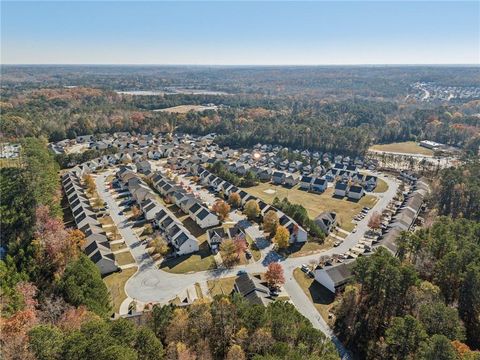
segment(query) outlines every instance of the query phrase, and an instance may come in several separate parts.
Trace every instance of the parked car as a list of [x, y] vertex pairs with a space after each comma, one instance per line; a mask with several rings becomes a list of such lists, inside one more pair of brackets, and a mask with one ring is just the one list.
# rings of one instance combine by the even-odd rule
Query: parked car
[[301, 267], [301, 271], [305, 273], [307, 273], [311, 270], [309, 268], [306, 264], [302, 264]]
[[246, 252], [245, 250], [245, 255], [247, 259], [251, 259], [252, 258], [252, 254], [251, 252], [247, 250]]
[[343, 242], [339, 241], [335, 241], [333, 245], [335, 247], [337, 247]]

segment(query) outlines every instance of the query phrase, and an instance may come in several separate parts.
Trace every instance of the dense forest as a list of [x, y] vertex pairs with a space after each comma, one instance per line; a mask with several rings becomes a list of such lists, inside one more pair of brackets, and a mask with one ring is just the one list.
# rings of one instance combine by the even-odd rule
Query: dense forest
[[[120, 131], [134, 131], [142, 133], [180, 131], [199, 134], [215, 132], [220, 135], [218, 141], [222, 144], [233, 146], [249, 146], [259, 142], [277, 144], [293, 148], [326, 151], [348, 155], [362, 155], [372, 143], [379, 143], [410, 140], [418, 140], [426, 138], [451, 145], [465, 148], [470, 154], [476, 154], [480, 143], [480, 117], [473, 115], [480, 110], [480, 102], [472, 102], [462, 105], [441, 106], [430, 109], [421, 109], [392, 102], [368, 100], [340, 100], [330, 101], [310, 99], [303, 100], [285, 97], [262, 97], [258, 95], [233, 96], [217, 95], [194, 95], [122, 96], [112, 92], [89, 88], [27, 89], [19, 93], [4, 96], [1, 103], [2, 117], [0, 121], [0, 129], [4, 138], [13, 139], [28, 136], [44, 136], [53, 141], [87, 134]], [[191, 112], [184, 114], [150, 111], [156, 109], [179, 105], [205, 103], [221, 105], [217, 111]]]

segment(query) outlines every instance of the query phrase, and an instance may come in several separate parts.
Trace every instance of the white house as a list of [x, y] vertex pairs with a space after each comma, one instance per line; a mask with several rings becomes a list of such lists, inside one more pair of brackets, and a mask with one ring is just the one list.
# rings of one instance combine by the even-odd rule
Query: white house
[[337, 182], [335, 185], [334, 191], [334, 195], [337, 196], [342, 197], [346, 196], [348, 188], [348, 184], [341, 182]]
[[343, 263], [332, 265], [328, 265], [321, 267], [317, 267], [314, 272], [315, 280], [335, 294], [337, 290], [345, 285], [352, 277], [352, 272], [351, 270], [353, 261], [349, 263]]
[[350, 199], [359, 200], [364, 194], [364, 190], [362, 186], [352, 185], [348, 190], [348, 198]]

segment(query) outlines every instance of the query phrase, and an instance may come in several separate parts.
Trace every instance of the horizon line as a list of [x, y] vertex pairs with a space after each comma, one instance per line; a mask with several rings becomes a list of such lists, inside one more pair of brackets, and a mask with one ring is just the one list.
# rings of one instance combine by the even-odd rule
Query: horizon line
[[480, 67], [480, 63], [355, 63], [347, 63], [331, 64], [327, 63], [323, 64], [294, 64], [296, 63], [288, 64], [198, 64], [180, 63], [176, 64], [170, 63], [171, 64], [153, 63], [4, 63], [6, 64], [0, 63], [0, 66], [163, 66], [167, 67], [180, 66], [203, 67], [216, 67], [214, 66], [223, 67], [282, 67], [286, 66], [301, 67], [337, 66], [476, 66]]

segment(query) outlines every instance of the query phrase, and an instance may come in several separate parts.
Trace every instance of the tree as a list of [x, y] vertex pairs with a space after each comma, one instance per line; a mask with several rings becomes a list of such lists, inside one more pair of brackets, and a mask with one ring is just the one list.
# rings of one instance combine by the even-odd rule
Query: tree
[[164, 350], [161, 341], [156, 337], [152, 330], [146, 327], [142, 326], [137, 329], [137, 333], [134, 347], [136, 349], [138, 356], [138, 360], [155, 360], [163, 358]]
[[161, 306], [159, 305], [155, 305], [150, 315], [148, 322], [149, 327], [152, 329], [156, 337], [164, 341], [166, 337], [167, 329], [171, 320], [173, 316], [173, 307], [170, 305], [165, 305]]
[[268, 265], [265, 275], [266, 280], [269, 287], [279, 287], [279, 286], [284, 284], [285, 280], [283, 268], [281, 264], [277, 262], [273, 262]]
[[257, 218], [260, 212], [260, 209], [258, 203], [254, 200], [252, 199], [247, 202], [244, 207], [244, 212], [248, 219], [253, 220]]
[[467, 343], [473, 348], [479, 349], [480, 345], [480, 266], [471, 264], [468, 268], [460, 290], [459, 303], [458, 307], [460, 316], [465, 323], [467, 339]]
[[422, 350], [421, 358], [427, 360], [457, 360], [458, 358], [457, 354], [454, 347], [448, 338], [442, 335], [435, 334], [431, 338]]
[[59, 283], [59, 289], [63, 295], [66, 301], [75, 306], [85, 305], [90, 310], [101, 316], [105, 316], [109, 314], [111, 309], [110, 300], [107, 288], [101, 278], [99, 270], [91, 260], [87, 256], [82, 254], [78, 260], [69, 263]]
[[141, 212], [140, 208], [136, 205], [135, 204], [132, 208], [132, 219], [138, 219], [140, 217], [141, 213]]
[[237, 249], [235, 244], [233, 240], [229, 239], [224, 239], [220, 245], [221, 256], [222, 256], [223, 261], [226, 266], [231, 266], [238, 261]]
[[400, 317], [393, 318], [392, 325], [386, 330], [386, 338], [387, 352], [391, 358], [400, 359], [415, 358], [420, 349], [427, 337], [427, 335], [422, 325], [413, 316], [408, 315], [402, 318]]
[[95, 193], [96, 189], [96, 185], [92, 175], [88, 174], [83, 176], [83, 180], [87, 189], [87, 191], [91, 196]]
[[274, 243], [281, 249], [284, 249], [288, 247], [289, 243], [290, 235], [288, 229], [283, 226], [279, 225], [275, 231], [275, 235], [273, 239]]
[[152, 240], [152, 244], [154, 248], [155, 252], [163, 256], [167, 254], [169, 250], [168, 244], [164, 238], [159, 235]]
[[136, 352], [132, 349], [126, 346], [116, 345], [112, 345], [105, 348], [99, 353], [98, 353], [96, 358], [99, 360], [137, 360], [137, 356]]
[[227, 219], [231, 209], [229, 204], [222, 200], [218, 200], [213, 204], [212, 209], [218, 216], [221, 221], [223, 221]]
[[241, 199], [238, 193], [231, 193], [229, 196], [229, 202], [232, 206], [236, 208], [240, 207], [241, 203]]
[[425, 327], [427, 334], [431, 336], [435, 334], [443, 335], [452, 340], [464, 340], [465, 336], [463, 327], [459, 319], [457, 310], [447, 306], [440, 302], [432, 304], [425, 304], [420, 307], [419, 319]]
[[264, 230], [272, 235], [274, 235], [277, 228], [279, 224], [279, 219], [277, 213], [273, 210], [269, 210], [265, 215], [263, 219]]
[[237, 235], [232, 239], [235, 246], [235, 250], [237, 255], [237, 257], [239, 257], [243, 254], [244, 254], [247, 249], [247, 241], [246, 241], [244, 236], [240, 235]]
[[368, 226], [373, 230], [375, 231], [379, 229], [381, 225], [381, 216], [378, 212], [374, 212], [370, 218], [368, 222]]
[[241, 347], [238, 345], [232, 345], [229, 349], [226, 358], [226, 360], [245, 360], [245, 354]]
[[50, 325], [38, 325], [31, 329], [28, 334], [29, 338], [29, 348], [35, 355], [38, 360], [49, 360], [60, 359], [61, 352], [63, 344], [63, 334], [57, 327]]

